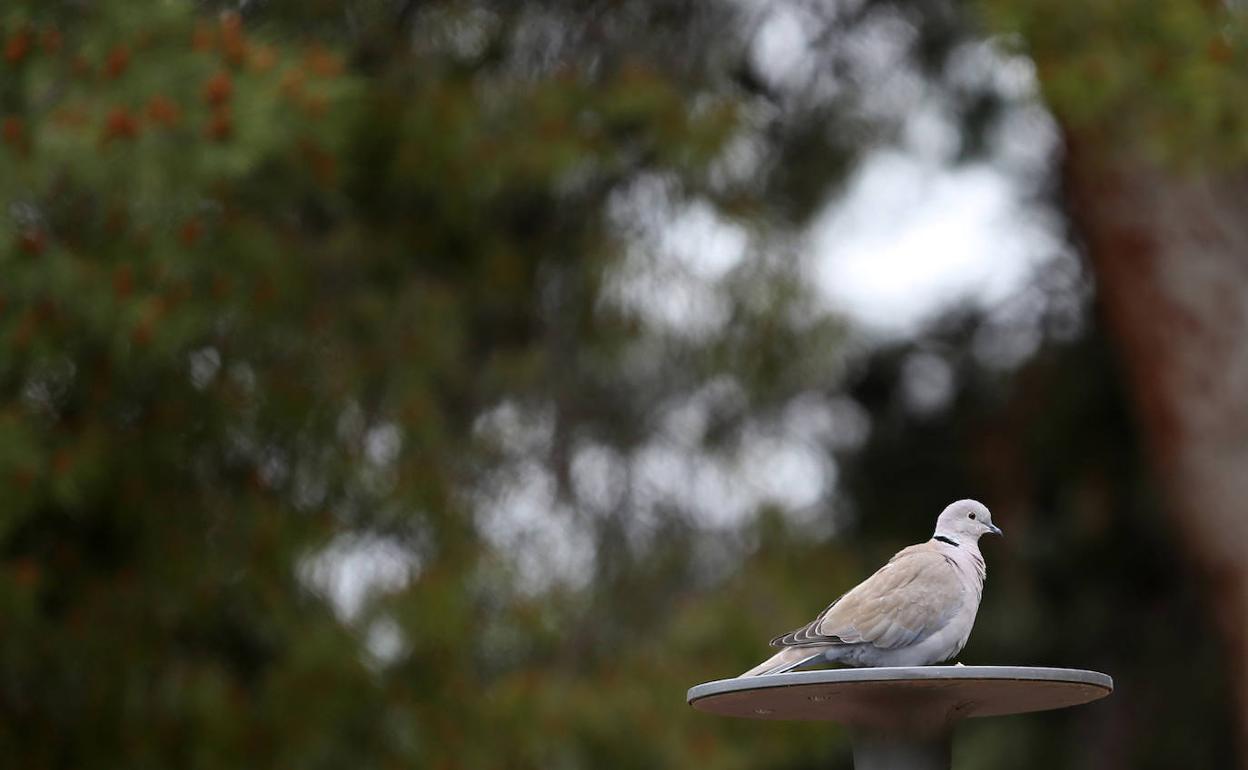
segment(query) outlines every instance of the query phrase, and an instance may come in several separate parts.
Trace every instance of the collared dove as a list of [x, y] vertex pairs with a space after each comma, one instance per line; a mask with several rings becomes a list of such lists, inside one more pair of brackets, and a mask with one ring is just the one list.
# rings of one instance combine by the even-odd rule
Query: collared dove
[[903, 549], [873, 575], [836, 600], [807, 625], [771, 640], [771, 646], [782, 649], [768, 660], [740, 675], [747, 676], [781, 673], [823, 661], [862, 667], [927, 665], [949, 660], [960, 652], [969, 637], [981, 599], [986, 569], [977, 541], [983, 533], [1003, 534], [992, 522], [988, 508], [975, 500], [959, 500], [947, 506], [938, 518], [932, 540]]

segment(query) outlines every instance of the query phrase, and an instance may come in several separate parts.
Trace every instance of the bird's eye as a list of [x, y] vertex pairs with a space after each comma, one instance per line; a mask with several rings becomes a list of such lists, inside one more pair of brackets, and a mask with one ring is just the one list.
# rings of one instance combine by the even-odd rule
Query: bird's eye
[[968, 515], [970, 519], [974, 519], [976, 518], [976, 514], [974, 513], [969, 513]]

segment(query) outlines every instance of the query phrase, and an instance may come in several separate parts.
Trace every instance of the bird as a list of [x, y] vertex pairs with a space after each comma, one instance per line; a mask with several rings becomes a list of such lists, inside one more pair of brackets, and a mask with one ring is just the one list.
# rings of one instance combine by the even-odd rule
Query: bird
[[978, 544], [982, 534], [1004, 535], [993, 523], [989, 509], [977, 500], [965, 499], [953, 502], [940, 513], [931, 540], [904, 548], [874, 574], [837, 599], [808, 624], [771, 640], [770, 645], [781, 649], [769, 659], [739, 675], [745, 677], [783, 673], [822, 662], [839, 663], [852, 667], [925, 666], [950, 660], [962, 650], [971, 632], [982, 596], [987, 569]]

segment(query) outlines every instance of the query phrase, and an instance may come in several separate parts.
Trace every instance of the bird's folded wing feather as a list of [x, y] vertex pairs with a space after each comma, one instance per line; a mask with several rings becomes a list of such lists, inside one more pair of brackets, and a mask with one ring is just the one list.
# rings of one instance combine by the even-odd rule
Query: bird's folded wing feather
[[816, 645], [869, 643], [878, 648], [891, 649], [906, 646], [946, 625], [961, 606], [964, 587], [962, 576], [953, 561], [930, 544], [925, 543], [904, 549], [873, 575], [835, 601], [810, 623], [790, 633], [772, 640], [772, 646], [783, 647]]

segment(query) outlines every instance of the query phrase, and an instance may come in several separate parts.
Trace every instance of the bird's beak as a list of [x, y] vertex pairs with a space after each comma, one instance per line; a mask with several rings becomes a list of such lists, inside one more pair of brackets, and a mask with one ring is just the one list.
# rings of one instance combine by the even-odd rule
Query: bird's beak
[[1001, 529], [995, 525], [988, 525], [991, 527], [990, 532], [999, 536], [1003, 537], [1003, 533]]

